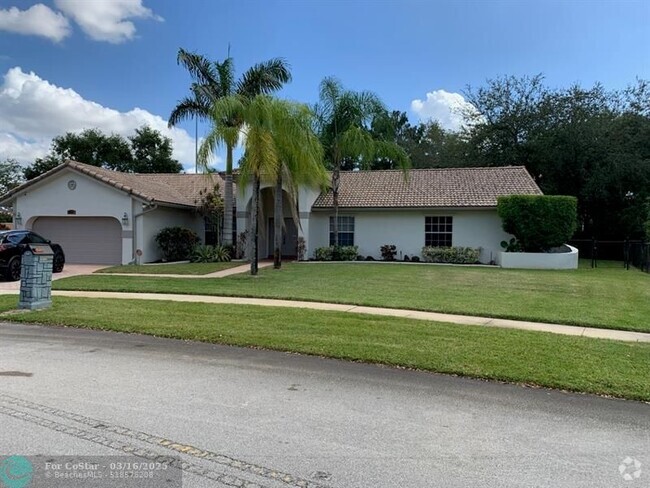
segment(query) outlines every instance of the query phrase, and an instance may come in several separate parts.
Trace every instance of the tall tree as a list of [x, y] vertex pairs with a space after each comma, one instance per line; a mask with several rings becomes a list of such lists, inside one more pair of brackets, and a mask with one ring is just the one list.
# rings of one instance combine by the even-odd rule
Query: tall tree
[[3, 194], [20, 185], [24, 181], [23, 174], [23, 169], [16, 159], [8, 158], [0, 164], [0, 194]]
[[59, 165], [62, 161], [51, 153], [50, 153], [42, 158], [36, 158], [33, 164], [27, 166], [23, 168], [23, 175], [26, 180], [30, 180], [35, 178], [43, 174]]
[[559, 89], [550, 89], [543, 85], [541, 76], [520, 78], [508, 77], [489, 80], [487, 86], [468, 92], [468, 99], [478, 111], [469, 129], [466, 149], [470, 160], [482, 165], [524, 165], [545, 193], [578, 196], [581, 224], [577, 235], [584, 237], [623, 239], [643, 236], [643, 207], [650, 192], [650, 122], [649, 83], [641, 80], [623, 92], [606, 91], [599, 83], [588, 89], [577, 85]]
[[326, 187], [328, 179], [323, 163], [323, 150], [317, 135], [313, 132], [314, 122], [314, 115], [307, 105], [282, 101], [278, 101], [277, 115], [278, 119], [276, 123], [281, 125], [280, 130], [276, 127], [273, 132], [274, 140], [281, 163], [275, 176], [274, 205], [274, 269], [281, 269], [282, 257], [282, 247], [284, 226], [283, 189], [286, 187], [293, 218], [297, 226], [300, 226], [297, 208], [299, 187], [303, 185], [313, 187]]
[[332, 185], [334, 214], [333, 225], [334, 244], [338, 245], [338, 202], [340, 174], [343, 161], [354, 161], [362, 168], [369, 168], [377, 159], [384, 158], [396, 163], [396, 166], [406, 170], [411, 165], [406, 152], [394, 142], [372, 136], [371, 124], [374, 119], [386, 113], [386, 109], [376, 95], [368, 91], [357, 92], [344, 89], [338, 80], [327, 77], [320, 84], [319, 101], [315, 108], [317, 127], [324, 150], [326, 162], [332, 171], [331, 187]]
[[172, 157], [172, 142], [170, 138], [164, 136], [159, 132], [148, 126], [144, 126], [137, 129], [135, 135], [129, 137], [132, 155], [132, 164], [128, 170], [139, 173], [178, 173], [183, 169], [181, 164], [177, 160]]
[[[190, 89], [190, 95], [180, 100], [170, 115], [169, 126], [173, 126], [186, 119], [193, 118], [207, 120], [212, 124], [221, 126], [216, 132], [220, 138], [214, 148], [223, 143], [226, 147], [226, 157], [224, 231], [224, 243], [232, 246], [233, 210], [233, 151], [239, 139], [242, 122], [234, 112], [230, 118], [215, 119], [210, 108], [221, 99], [235, 95], [249, 99], [261, 94], [269, 94], [280, 89], [283, 85], [291, 80], [288, 64], [283, 59], [275, 58], [255, 65], [248, 70], [236, 81], [233, 58], [229, 57], [221, 62], [214, 62], [202, 55], [180, 48], [177, 57], [178, 63], [187, 69], [193, 80]], [[209, 159], [205, 154], [203, 158], [197, 156], [197, 165], [205, 170]]]
[[[253, 254], [251, 262], [251, 274], [256, 275], [258, 271], [259, 247], [258, 224], [260, 205], [260, 188], [262, 180], [276, 183], [278, 174], [289, 174], [293, 169], [292, 180], [294, 184], [320, 178], [313, 173], [322, 175], [323, 171], [317, 165], [320, 149], [312, 132], [304, 107], [266, 95], [258, 95], [253, 98], [237, 95], [220, 99], [212, 106], [211, 115], [218, 120], [234, 117], [242, 121], [241, 129], [244, 136], [244, 147], [245, 153], [241, 167], [240, 181], [252, 184], [253, 192], [251, 203], [251, 223]], [[205, 161], [223, 139], [222, 130], [229, 130], [221, 124], [213, 124], [199, 151], [199, 159]]]
[[34, 163], [24, 169], [25, 178], [30, 180], [46, 172], [69, 159], [99, 167], [124, 172], [157, 173], [172, 172], [177, 173], [182, 170], [182, 166], [172, 158], [172, 141], [158, 131], [148, 126], [143, 126], [135, 130], [135, 135], [127, 138], [117, 134], [106, 135], [97, 129], [88, 129], [78, 133], [69, 132], [53, 139], [50, 151], [45, 157], [36, 159]]
[[[398, 111], [393, 111], [389, 114], [382, 115], [373, 119], [371, 126], [373, 137], [393, 142], [402, 147], [407, 154], [414, 168], [426, 168], [472, 166], [472, 162], [466, 160], [466, 153], [467, 147], [465, 134], [444, 130], [437, 121], [432, 120], [412, 125], [409, 121], [406, 113]], [[384, 158], [379, 158], [371, 164], [371, 169], [394, 169], [398, 166], [394, 161]]]
[[111, 169], [122, 169], [128, 167], [132, 162], [132, 156], [128, 141], [119, 134], [104, 135], [99, 129], [87, 129], [79, 133], [70, 132], [54, 138], [52, 143], [51, 152], [61, 162], [70, 159], [91, 165]]
[[[21, 184], [24, 180], [23, 173], [23, 169], [16, 159], [8, 158], [0, 164], [0, 195], [4, 194]], [[10, 210], [0, 206], [0, 222], [11, 222], [12, 218]]]

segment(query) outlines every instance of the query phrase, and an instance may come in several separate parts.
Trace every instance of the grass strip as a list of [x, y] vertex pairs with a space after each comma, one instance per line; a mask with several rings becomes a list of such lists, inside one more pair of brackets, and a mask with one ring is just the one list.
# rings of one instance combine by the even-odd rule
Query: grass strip
[[[386, 317], [353, 315], [345, 313], [269, 307], [130, 300], [121, 300], [55, 297], [53, 307], [47, 310], [16, 314], [8, 313], [2, 318], [15, 322], [46, 324], [154, 335], [164, 337], [240, 346], [257, 347], [350, 360], [414, 368], [436, 372], [620, 397], [629, 399], [650, 401], [650, 344], [628, 343], [526, 331], [447, 324]], [[0, 296], [0, 311], [9, 311], [16, 306], [16, 296]]]
[[242, 265], [242, 262], [223, 262], [219, 263], [192, 263], [172, 264], [150, 265], [129, 265], [115, 266], [101, 269], [95, 272], [101, 274], [109, 273], [112, 274], [168, 274], [191, 275], [204, 275]]
[[137, 277], [96, 275], [72, 277], [58, 280], [53, 285], [55, 289], [214, 295], [293, 299], [420, 310], [437, 312], [535, 321], [646, 332], [650, 332], [650, 274], [613, 267], [589, 268], [583, 261], [581, 269], [571, 271], [511, 270], [496, 268], [368, 263], [330, 264], [308, 263], [285, 263], [282, 270], [262, 269], [258, 277], [242, 274], [214, 280], [188, 280], [172, 278]]

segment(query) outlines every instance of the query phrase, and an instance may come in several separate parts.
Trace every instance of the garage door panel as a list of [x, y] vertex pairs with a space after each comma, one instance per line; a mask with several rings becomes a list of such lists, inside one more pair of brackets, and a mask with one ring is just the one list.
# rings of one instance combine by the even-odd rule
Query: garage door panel
[[55, 243], [60, 244], [63, 248], [68, 263], [87, 264], [121, 264], [122, 255], [121, 225], [115, 218], [99, 217], [39, 217], [34, 222], [32, 230]]

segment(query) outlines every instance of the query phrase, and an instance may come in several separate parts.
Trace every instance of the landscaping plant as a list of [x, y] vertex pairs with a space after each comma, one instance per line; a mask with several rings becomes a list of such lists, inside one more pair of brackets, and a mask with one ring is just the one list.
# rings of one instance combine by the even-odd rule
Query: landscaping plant
[[[480, 249], [478, 249], [467, 247], [441, 247], [425, 246], [422, 250], [422, 255], [425, 262], [436, 263], [465, 264], [477, 264], [479, 261], [480, 253]], [[415, 255], [411, 261], [419, 261]]]
[[155, 236], [155, 240], [162, 252], [165, 261], [179, 261], [189, 259], [191, 253], [194, 246], [200, 242], [198, 235], [190, 229], [179, 227], [168, 227], [163, 229]]
[[497, 210], [499, 216], [502, 220], [504, 230], [515, 237], [523, 252], [546, 252], [567, 242], [573, 235], [577, 227], [577, 198], [568, 196], [521, 195], [498, 196]]
[[397, 249], [395, 245], [391, 244], [386, 244], [381, 246], [380, 251], [381, 252], [382, 260], [387, 261], [395, 261], [395, 257], [397, 253]]
[[193, 249], [190, 256], [190, 262], [198, 263], [226, 262], [231, 260], [231, 253], [229, 247], [220, 245], [213, 246], [207, 245], [196, 245]]
[[358, 252], [358, 246], [328, 246], [326, 247], [315, 248], [314, 257], [316, 261], [353, 261], [357, 260]]

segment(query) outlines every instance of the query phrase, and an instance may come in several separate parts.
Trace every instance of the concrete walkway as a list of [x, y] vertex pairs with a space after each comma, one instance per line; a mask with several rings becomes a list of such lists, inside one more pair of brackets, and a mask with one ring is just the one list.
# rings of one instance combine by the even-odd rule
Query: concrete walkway
[[[630, 342], [643, 342], [650, 343], [650, 333], [646, 333], [535, 322], [429, 312], [400, 309], [305, 301], [276, 299], [197, 295], [87, 291], [73, 291], [55, 290], [51, 293], [55, 296], [98, 298], [149, 300], [218, 304], [235, 304], [307, 309], [395, 317], [463, 325], [473, 325], [516, 329]], [[115, 273], [110, 275], [117, 276], [161, 277], [193, 279], [219, 278], [249, 272], [250, 264], [246, 263], [239, 266], [204, 275], [153, 274]], [[101, 266], [90, 266], [83, 269], [80, 265], [78, 269], [70, 267], [67, 276], [91, 273]], [[20, 282], [12, 282], [10, 287], [0, 287], [0, 295], [15, 294], [19, 289]], [[274, 262], [265, 260], [259, 263], [259, 268], [271, 267]]]
[[[199, 275], [175, 274], [155, 274], [133, 273], [101, 273], [102, 275], [117, 276], [148, 277], [159, 278], [172, 278], [195, 279], [221, 278], [237, 274], [247, 273], [250, 269], [250, 263], [244, 263], [242, 265], [207, 274]], [[273, 261], [264, 261], [258, 262], [258, 268], [260, 269], [268, 267], [273, 265]]]
[[54, 290], [53, 296], [124, 299], [171, 301], [216, 304], [236, 304], [308, 309], [406, 318], [411, 319], [467, 325], [474, 325], [516, 329], [545, 332], [566, 335], [615, 340], [629, 342], [643, 342], [650, 343], [650, 333], [645, 333], [626, 331], [523, 321], [447, 314], [399, 309], [361, 306], [303, 301], [257, 298], [149, 293], [137, 293]]
[[[108, 265], [78, 264], [66, 264], [62, 272], [53, 274], [51, 279], [56, 280], [73, 276], [86, 275], [91, 274], [98, 270], [106, 267]], [[20, 280], [18, 281], [0, 281], [0, 293], [3, 293], [7, 291], [11, 291], [16, 292], [20, 290]]]

